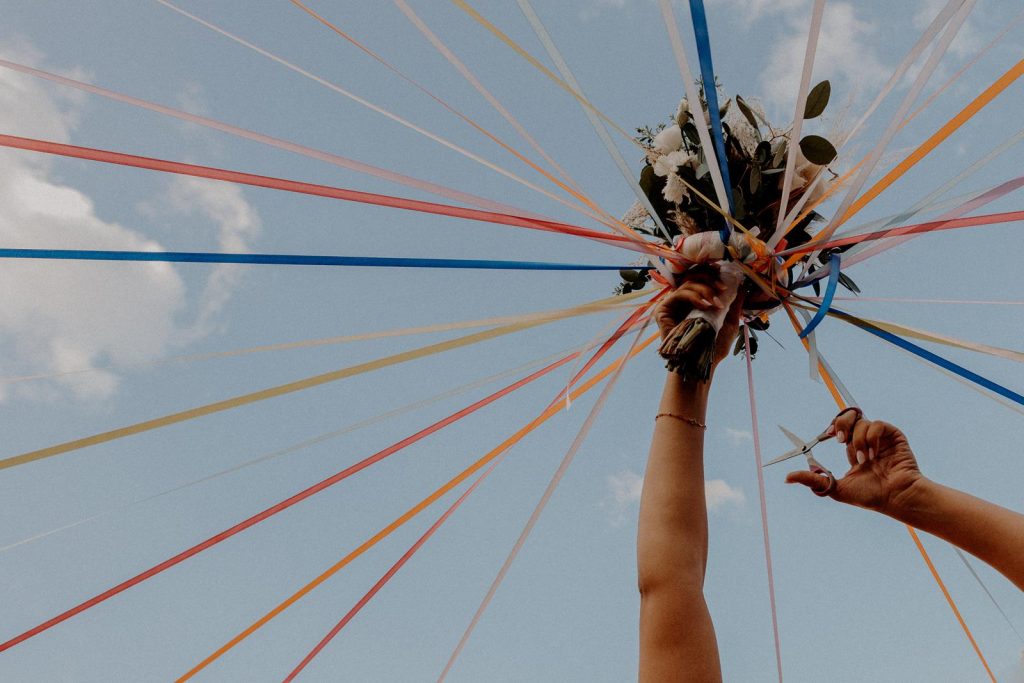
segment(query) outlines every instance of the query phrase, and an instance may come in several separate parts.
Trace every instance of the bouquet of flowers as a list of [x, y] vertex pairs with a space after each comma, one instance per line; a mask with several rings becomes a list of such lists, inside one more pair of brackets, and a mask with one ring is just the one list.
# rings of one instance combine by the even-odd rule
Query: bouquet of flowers
[[[637, 140], [647, 151], [639, 183], [668, 236], [667, 241], [645, 206], [638, 202], [621, 220], [635, 230], [663, 240], [679, 254], [679, 260], [666, 264], [677, 277], [693, 267], [715, 267], [727, 288], [721, 311], [695, 311], [667, 335], [659, 351], [670, 368], [689, 378], [708, 380], [715, 339], [733, 299], [752, 271], [763, 278], [763, 282], [788, 286], [793, 278], [793, 266], [784, 272], [767, 245], [776, 231], [787, 159], [792, 144], [796, 155], [787, 205], [789, 212], [799, 202], [812, 207], [836, 175], [827, 167], [837, 156], [836, 148], [824, 136], [806, 135], [794, 144], [791, 129], [777, 129], [768, 122], [761, 107], [738, 96], [725, 102], [720, 111], [731, 197], [733, 223], [729, 231], [719, 232], [726, 223], [714, 202], [716, 195], [710, 164], [717, 164], [715, 153], [704, 149], [690, 107], [701, 107], [709, 121], [703, 86], [698, 80], [700, 103], [690, 103], [684, 98], [668, 124], [637, 129]], [[809, 227], [823, 216], [807, 209], [794, 225], [782, 225], [785, 234], [775, 247], [795, 247], [810, 240]], [[820, 117], [828, 102], [831, 84], [825, 80], [809, 91], [803, 119]], [[622, 270], [618, 292], [625, 293], [643, 288], [649, 279], [664, 280], [655, 270]], [[751, 329], [766, 330], [769, 310], [779, 301], [745, 306], [744, 314]], [[806, 255], [802, 266], [812, 272], [828, 261], [831, 253], [822, 253], [810, 264]], [[842, 284], [852, 289], [857, 288], [847, 277]]]

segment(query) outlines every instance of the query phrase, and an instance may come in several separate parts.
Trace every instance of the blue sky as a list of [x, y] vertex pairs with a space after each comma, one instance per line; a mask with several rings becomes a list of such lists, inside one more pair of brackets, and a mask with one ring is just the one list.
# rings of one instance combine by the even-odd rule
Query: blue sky
[[[617, 278], [609, 273], [510, 273], [39, 263], [5, 263], [0, 275], [0, 377], [87, 371], [44, 380], [0, 383], [0, 415], [6, 456], [430, 343], [457, 332], [154, 366], [158, 358], [559, 308], [608, 296]], [[587, 341], [613, 319], [604, 315], [560, 323], [253, 406], [4, 471], [0, 478], [3, 638], [11, 637], [496, 389], [498, 383], [144, 503], [138, 501], [282, 448]], [[184, 671], [534, 416], [567, 381], [558, 372], [308, 501], [0, 656], [0, 679], [16, 681], [166, 680]], [[13, 152], [1, 152], [0, 233], [8, 246], [198, 250], [626, 263], [631, 254], [567, 237]], [[71, 4], [1, 2], [0, 51], [5, 57], [572, 222], [587, 219], [153, 3], [90, 0]], [[652, 351], [632, 363], [449, 679], [455, 681], [622, 681], [636, 676], [635, 493], [644, 462], [664, 369]], [[985, 675], [903, 528], [883, 518], [826, 503], [782, 484], [785, 469], [766, 471], [784, 666], [787, 680], [974, 681]], [[306, 671], [305, 680], [410, 681], [436, 678], [592, 403], [587, 397], [529, 437]], [[928, 476], [1020, 510], [1020, 416], [837, 320], [819, 327], [820, 347], [867, 412], [905, 428]], [[743, 364], [731, 359], [718, 372], [708, 423], [707, 470], [715, 492], [707, 589], [727, 680], [774, 681], [774, 662]], [[405, 196], [431, 197], [366, 176], [0, 70], [0, 132]], [[649, 0], [537, 0], [534, 5], [593, 102], [626, 129], [672, 114], [683, 91], [656, 4]], [[577, 180], [613, 214], [629, 209], [633, 197], [574, 102], [450, 4], [419, 1], [410, 4]], [[541, 184], [539, 176], [286, 2], [217, 3], [182, 0], [183, 7]], [[1016, 224], [925, 236], [855, 267], [864, 296], [1024, 301]], [[717, 70], [727, 93], [760, 98], [777, 123], [790, 119], [811, 4], [803, 0], [722, 0], [708, 3]], [[814, 79], [831, 78], [834, 101], [817, 133], [856, 119], [942, 2], [829, 2]], [[267, 681], [281, 679], [442, 511], [437, 506], [388, 539], [208, 669], [199, 681]], [[511, 143], [516, 135], [389, 3], [319, 2], [311, 6]], [[755, 365], [762, 442], [769, 458], [789, 447], [774, 424], [811, 436], [826, 426], [835, 409], [783, 318], [771, 327], [785, 349], [764, 338]], [[862, 213], [864, 221], [899, 212], [1019, 130], [1024, 93], [1019, 82]], [[1020, 350], [1021, 307], [847, 303], [860, 314]], [[1023, 680], [1020, 642], [948, 546], [924, 539], [999, 680]], [[1021, 57], [1018, 31], [1002, 41], [893, 141], [888, 168]], [[925, 93], [987, 44], [1020, 8], [1010, 0], [980, 0]], [[515, 3], [485, 0], [474, 6], [539, 57], [543, 52]], [[1024, 371], [1010, 361], [944, 348], [937, 351], [1020, 392]], [[1019, 174], [1019, 147], [988, 165], [952, 194], [990, 187]], [[1024, 601], [1008, 582], [980, 565], [978, 571], [1019, 629], [1024, 628]], [[905, 82], [871, 119], [846, 160], [870, 151], [906, 89]], [[825, 447], [818, 458], [841, 470], [839, 449]], [[20, 541], [97, 515], [90, 521], [25, 544]], [[1012, 193], [984, 212], [1018, 209]]]

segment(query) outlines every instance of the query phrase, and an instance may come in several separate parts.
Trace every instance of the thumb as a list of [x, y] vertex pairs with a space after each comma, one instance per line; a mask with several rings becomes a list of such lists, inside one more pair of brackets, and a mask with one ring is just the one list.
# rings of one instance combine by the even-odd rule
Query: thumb
[[827, 476], [818, 474], [807, 470], [801, 470], [788, 473], [784, 481], [788, 484], [798, 483], [803, 485], [818, 493], [824, 492], [829, 486], [829, 479]]

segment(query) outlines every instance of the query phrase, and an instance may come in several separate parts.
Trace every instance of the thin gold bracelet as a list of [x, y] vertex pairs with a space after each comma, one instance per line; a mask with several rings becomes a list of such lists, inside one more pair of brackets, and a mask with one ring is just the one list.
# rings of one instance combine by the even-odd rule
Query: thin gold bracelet
[[668, 417], [676, 419], [693, 426], [706, 430], [706, 424], [705, 424], [694, 418], [688, 417], [666, 412], [667, 413], [660, 413], [655, 416], [656, 422], [659, 418]]

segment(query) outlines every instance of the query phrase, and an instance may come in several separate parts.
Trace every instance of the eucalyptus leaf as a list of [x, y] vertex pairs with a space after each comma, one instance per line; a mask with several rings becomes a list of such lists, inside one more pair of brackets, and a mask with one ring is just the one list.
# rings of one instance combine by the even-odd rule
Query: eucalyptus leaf
[[785, 162], [786, 155], [788, 148], [788, 146], [785, 140], [784, 140], [779, 143], [778, 147], [775, 151], [772, 160], [772, 167], [781, 167]]
[[804, 119], [812, 119], [821, 115], [827, 106], [830, 96], [831, 90], [830, 81], [825, 80], [815, 85], [808, 95], [805, 105]]
[[619, 273], [623, 280], [630, 283], [634, 283], [638, 281], [641, 275], [638, 271], [627, 269], [620, 269]]
[[749, 187], [751, 194], [756, 194], [760, 188], [761, 184], [761, 173], [760, 169], [756, 164], [750, 167]]
[[738, 220], [742, 221], [747, 215], [746, 200], [741, 188], [737, 187], [732, 190], [733, 196], [734, 217]]
[[826, 165], [836, 158], [837, 152], [834, 146], [826, 139], [820, 136], [814, 135], [808, 135], [801, 139], [799, 143], [801, 150], [806, 158], [811, 162], [818, 165]]
[[756, 146], [754, 153], [754, 161], [758, 164], [763, 166], [767, 163], [771, 153], [771, 144], [766, 141], [762, 141]]
[[845, 274], [841, 272], [838, 277], [839, 283], [847, 289], [856, 294], [860, 294], [861, 291], [854, 281]]
[[692, 121], [688, 121], [685, 125], [681, 126], [681, 132], [693, 145], [698, 146], [700, 145], [699, 135], [696, 127]]
[[741, 96], [737, 95], [736, 100], [738, 107], [745, 118], [754, 129], [759, 131], [759, 126], [755, 115], [753, 111]]

